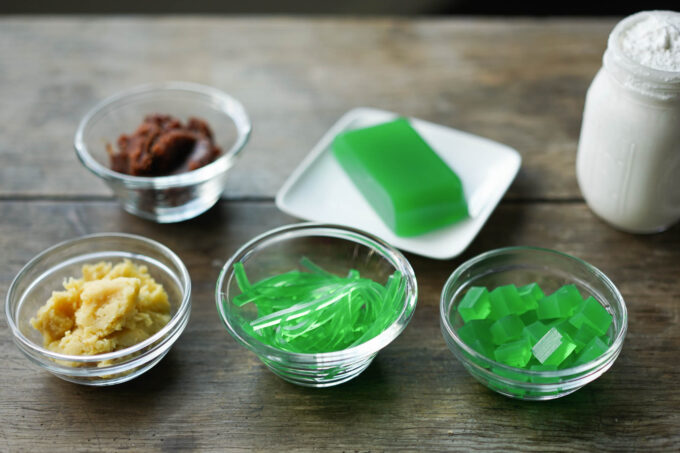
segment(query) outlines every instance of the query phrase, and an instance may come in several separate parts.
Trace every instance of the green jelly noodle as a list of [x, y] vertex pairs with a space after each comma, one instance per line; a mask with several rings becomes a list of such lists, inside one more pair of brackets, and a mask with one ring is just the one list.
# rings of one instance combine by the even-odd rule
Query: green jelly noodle
[[[490, 291], [487, 287], [470, 287], [457, 306], [457, 311], [464, 324], [457, 329], [458, 336], [470, 347], [486, 357], [509, 366], [535, 371], [553, 371], [584, 364], [601, 356], [609, 347], [611, 339], [608, 333], [614, 317], [593, 296], [583, 299], [575, 285], [565, 285], [547, 296], [536, 282], [519, 288], [514, 285], [500, 286]], [[556, 378], [540, 378], [541, 383], [558, 382]]]
[[299, 353], [318, 353], [340, 351], [363, 343], [378, 335], [396, 320], [401, 311], [405, 292], [403, 276], [396, 270], [383, 285], [368, 278], [361, 277], [359, 271], [351, 269], [345, 278], [328, 272], [306, 258], [302, 258], [301, 265], [306, 271], [293, 270], [251, 283], [241, 262], [234, 263], [235, 278], [241, 293], [232, 301], [239, 308], [253, 303], [258, 313], [255, 319], [239, 316], [239, 324], [244, 331], [261, 342], [281, 350]]

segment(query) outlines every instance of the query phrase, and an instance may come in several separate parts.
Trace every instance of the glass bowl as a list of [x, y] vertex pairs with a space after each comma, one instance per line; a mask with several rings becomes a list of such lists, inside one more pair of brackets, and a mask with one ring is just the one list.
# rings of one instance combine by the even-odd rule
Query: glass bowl
[[[624, 300], [615, 286], [600, 270], [577, 258], [552, 250], [527, 247], [510, 247], [489, 251], [469, 260], [456, 269], [444, 286], [440, 303], [440, 317], [442, 333], [449, 348], [474, 378], [494, 391], [513, 398], [528, 400], [548, 400], [564, 396], [573, 392], [596, 379], [610, 368], [620, 353], [627, 328], [627, 312]], [[607, 333], [611, 339], [611, 345], [600, 357], [582, 365], [555, 371], [533, 371], [513, 367], [491, 360], [468, 346], [457, 334], [457, 330], [463, 323], [457, 308], [467, 290], [473, 286], [484, 286], [490, 289], [503, 285], [514, 284], [519, 287], [536, 281], [548, 295], [565, 284], [574, 284], [584, 297], [593, 296], [613, 315], [612, 325]]]
[[[125, 210], [140, 217], [160, 223], [178, 222], [192, 218], [206, 211], [216, 203], [224, 190], [228, 171], [233, 165], [248, 139], [251, 131], [251, 123], [242, 104], [231, 96], [215, 88], [191, 83], [179, 82], [167, 82], [158, 84], [145, 85], [122, 92], [103, 101], [86, 114], [79, 124], [74, 141], [77, 156], [84, 166], [103, 180], [113, 191]], [[119, 135], [132, 133], [139, 126], [146, 115], [154, 113], [169, 114], [184, 121], [193, 116], [205, 120], [212, 129], [216, 143], [223, 151], [222, 156], [206, 166], [189, 172], [166, 176], [146, 177], [132, 176], [116, 172], [110, 169], [107, 143], [115, 147]]]
[[[379, 351], [395, 339], [403, 330], [413, 315], [417, 298], [417, 285], [413, 269], [401, 253], [381, 240], [356, 229], [327, 224], [303, 223], [274, 229], [253, 239], [236, 252], [225, 264], [218, 279], [215, 295], [219, 315], [228, 332], [242, 345], [257, 355], [275, 374], [292, 383], [310, 387], [327, 387], [343, 383], [357, 376], [368, 366]], [[400, 313], [395, 314], [395, 320], [381, 333], [365, 342], [340, 351], [317, 353], [297, 353], [285, 351], [265, 344], [246, 332], [239, 324], [239, 317], [257, 316], [245, 312], [247, 306], [237, 307], [234, 303], [234, 298], [241, 293], [237, 285], [234, 272], [234, 263], [242, 263], [250, 280], [255, 281], [295, 269], [302, 269], [299, 262], [304, 256], [328, 271], [338, 275], [346, 275], [350, 269], [357, 269], [362, 275], [384, 285], [392, 273], [399, 270], [403, 277], [400, 288], [403, 296]]]
[[[16, 276], [7, 293], [5, 310], [8, 324], [13, 334], [14, 342], [30, 361], [60, 378], [76, 383], [93, 386], [106, 386], [128, 381], [147, 371], [162, 359], [183, 331], [189, 319], [191, 305], [190, 300], [191, 284], [188, 272], [181, 260], [171, 250], [159, 243], [139, 236], [124, 234], [105, 233], [85, 236], [60, 243], [46, 250], [27, 263]], [[63, 290], [62, 284], [65, 279], [81, 275], [82, 264], [92, 264], [103, 261], [119, 262], [127, 258], [134, 263], [145, 265], [153, 278], [164, 287], [168, 294], [171, 307], [171, 319], [163, 328], [146, 340], [131, 347], [109, 353], [89, 356], [76, 356], [56, 353], [43, 348], [43, 335], [31, 326], [30, 321], [55, 290]], [[108, 365], [102, 361], [112, 361]]]

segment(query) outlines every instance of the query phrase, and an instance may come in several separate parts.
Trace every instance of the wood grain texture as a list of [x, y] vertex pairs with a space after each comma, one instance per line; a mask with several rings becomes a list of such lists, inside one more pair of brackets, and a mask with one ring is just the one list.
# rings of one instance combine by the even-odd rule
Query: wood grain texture
[[0, 22], [0, 197], [71, 196], [87, 195], [110, 196], [108, 189], [77, 162], [71, 144], [79, 119], [97, 102], [114, 93], [144, 83], [171, 80], [200, 82], [223, 89], [244, 102], [255, 129], [225, 192], [225, 198], [272, 197], [286, 178], [330, 126], [345, 112], [357, 106], [377, 107], [428, 120], [491, 138], [516, 148], [523, 155], [523, 167], [508, 196], [515, 199], [580, 198], [573, 172], [585, 92], [599, 66], [613, 20], [360, 19], [230, 18], [97, 18], [35, 18], [5, 17]]
[[[74, 202], [0, 202], [0, 244], [5, 259], [0, 260], [0, 292], [4, 294], [13, 276], [30, 257], [58, 241], [92, 232], [119, 231], [140, 234], [166, 243], [187, 263], [193, 282], [193, 310], [189, 326], [165, 359], [155, 368], [134, 381], [111, 388], [89, 388], [64, 382], [32, 367], [12, 344], [4, 316], [0, 321], [0, 358], [3, 362], [0, 401], [0, 451], [236, 451], [249, 450], [440, 451], [490, 449], [509, 451], [624, 451], [671, 450], [680, 445], [680, 371], [678, 365], [680, 306], [680, 227], [654, 236], [634, 236], [615, 231], [602, 223], [580, 202], [550, 203], [503, 202], [465, 255], [447, 262], [407, 255], [417, 273], [420, 295], [414, 318], [400, 337], [380, 353], [372, 365], [355, 380], [334, 388], [319, 390], [301, 388], [285, 383], [227, 335], [218, 319], [213, 298], [214, 285], [223, 262], [245, 241], [270, 228], [295, 221], [267, 202], [223, 202], [199, 218], [177, 225], [158, 225], [132, 217], [108, 201]], [[515, 401], [495, 394], [472, 379], [445, 346], [438, 325], [439, 294], [448, 275], [463, 261], [485, 250], [509, 245], [546, 246], [577, 255], [602, 269], [619, 286], [629, 308], [629, 332], [621, 355], [610, 371], [586, 388], [560, 400], [538, 403]]]

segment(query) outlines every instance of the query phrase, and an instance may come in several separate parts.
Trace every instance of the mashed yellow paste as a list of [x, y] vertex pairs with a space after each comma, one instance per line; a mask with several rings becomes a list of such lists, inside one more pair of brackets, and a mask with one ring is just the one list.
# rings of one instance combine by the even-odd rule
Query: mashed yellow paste
[[54, 291], [50, 298], [31, 321], [32, 326], [42, 333], [45, 347], [51, 351], [71, 355], [95, 355], [127, 348], [147, 339], [167, 324], [170, 318], [170, 306], [166, 290], [149, 275], [147, 266], [137, 266], [128, 260], [114, 266], [110, 263], [104, 262], [82, 266], [82, 279], [71, 278], [63, 282], [65, 291]]

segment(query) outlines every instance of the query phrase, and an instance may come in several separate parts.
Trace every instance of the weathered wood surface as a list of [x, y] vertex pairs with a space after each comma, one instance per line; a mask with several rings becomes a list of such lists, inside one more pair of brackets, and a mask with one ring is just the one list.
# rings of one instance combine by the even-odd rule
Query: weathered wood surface
[[81, 116], [99, 100], [133, 86], [154, 81], [183, 80], [204, 83], [228, 91], [243, 102], [254, 124], [252, 139], [234, 172], [224, 197], [272, 197], [293, 169], [330, 126], [345, 112], [360, 105], [381, 108], [455, 127], [505, 143], [520, 151], [524, 159], [522, 174], [510, 194], [510, 198], [581, 197], [572, 175], [585, 91], [599, 67], [607, 36], [615, 21], [555, 20], [479, 20], [299, 19], [125, 18], [103, 19], [89, 18], [0, 18], [0, 196], [110, 195], [108, 189], [77, 163], [72, 147], [73, 136]]
[[[69, 384], [31, 367], [12, 343], [4, 315], [0, 319], [0, 451], [219, 451], [234, 450], [431, 451], [483, 449], [549, 451], [671, 450], [680, 447], [680, 367], [676, 364], [680, 343], [680, 225], [658, 236], [635, 236], [615, 231], [596, 219], [581, 200], [573, 170], [583, 97], [598, 66], [612, 21], [560, 20], [479, 20], [120, 18], [0, 18], [0, 294], [4, 295], [14, 275], [33, 256], [56, 242], [88, 233], [114, 231], [140, 234], [166, 243], [185, 261], [193, 281], [193, 310], [189, 326], [167, 357], [154, 369], [132, 382], [101, 390]], [[275, 209], [271, 198], [286, 177], [330, 125], [344, 112], [359, 105], [377, 106], [456, 127], [510, 144], [523, 154], [523, 167], [511, 190], [470, 248], [460, 257], [444, 262], [408, 255], [416, 271], [421, 297], [409, 327], [355, 381], [322, 391], [295, 387], [277, 378], [226, 333], [218, 319], [213, 298], [214, 285], [223, 262], [248, 239], [275, 226], [296, 221]], [[517, 402], [493, 393], [473, 380], [445, 347], [438, 325], [439, 294], [448, 275], [465, 259], [487, 250], [508, 245], [539, 245], [574, 254], [601, 268], [619, 286], [629, 308], [629, 332], [621, 356], [610, 371], [589, 386], [563, 399], [542, 403]], [[123, 213], [104, 187], [77, 164], [70, 145], [78, 119], [97, 99], [144, 81], [182, 79], [215, 85], [240, 97], [253, 117], [254, 135], [221, 203], [199, 218], [176, 225], [157, 225]]]

